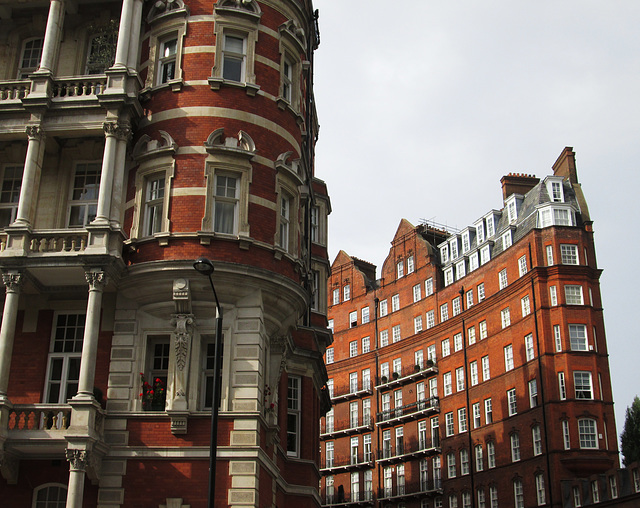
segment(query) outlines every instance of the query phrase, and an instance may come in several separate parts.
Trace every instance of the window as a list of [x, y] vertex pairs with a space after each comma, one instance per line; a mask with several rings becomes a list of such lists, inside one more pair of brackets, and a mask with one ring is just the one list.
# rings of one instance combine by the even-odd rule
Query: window
[[457, 297], [453, 299], [452, 304], [453, 315], [455, 316], [460, 314], [461, 310], [461, 301], [460, 297]]
[[[371, 381], [371, 377], [370, 370], [369, 368], [362, 370], [362, 390], [366, 390], [370, 388]], [[364, 400], [363, 401], [363, 408], [365, 403], [366, 402], [370, 399], [366, 399]]]
[[456, 476], [456, 458], [455, 453], [451, 452], [447, 454], [447, 462], [448, 478], [455, 478]]
[[[167, 335], [151, 335], [147, 337], [147, 349], [148, 353], [145, 371], [148, 375], [150, 381], [149, 386], [144, 386], [145, 398], [149, 391], [154, 392], [164, 392], [163, 388], [167, 386], [169, 360], [170, 352], [170, 337]], [[204, 406], [213, 404], [213, 396], [214, 343], [211, 339], [206, 346], [206, 353], [204, 376]], [[152, 401], [143, 400], [142, 406], [144, 410], [161, 411], [165, 409], [166, 395], [165, 391], [162, 396], [152, 395]]]
[[473, 345], [476, 341], [476, 337], [475, 326], [472, 326], [467, 329], [468, 343], [469, 345]]
[[539, 425], [534, 425], [532, 428], [532, 432], [533, 452], [534, 456], [542, 454], [542, 447], [541, 430]]
[[397, 269], [397, 277], [398, 279], [403, 277], [404, 275], [404, 263], [402, 260], [398, 262], [396, 267]]
[[45, 398], [44, 402], [52, 404], [66, 403], [71, 398], [76, 395], [78, 388], [81, 356], [85, 323], [85, 314], [57, 314], [50, 349], [46, 379]]
[[486, 339], [488, 335], [487, 332], [487, 325], [486, 320], [479, 322], [480, 338], [480, 340]]
[[[328, 440], [325, 444], [325, 455], [326, 467], [329, 468], [333, 467], [334, 463], [334, 442]], [[332, 480], [334, 479], [331, 476]]]
[[335, 305], [339, 304], [340, 302], [340, 290], [337, 288], [333, 290], [332, 295], [332, 304]]
[[507, 230], [502, 236], [502, 238], [503, 250], [504, 250], [508, 249], [512, 244], [512, 234], [511, 230]]
[[237, 232], [239, 201], [239, 196], [240, 178], [230, 174], [215, 173], [215, 179], [214, 202], [214, 232], [228, 234], [236, 234]]
[[464, 390], [465, 386], [464, 369], [463, 367], [458, 367], [460, 368], [456, 368], [456, 379], [457, 391], [459, 392]]
[[349, 374], [349, 393], [356, 393], [358, 390], [358, 377], [357, 372], [352, 372], [350, 373]]
[[2, 186], [0, 190], [0, 228], [8, 226], [15, 221], [18, 207], [23, 170], [23, 166], [19, 165], [7, 165], [3, 167], [2, 178]]
[[405, 469], [404, 464], [398, 464], [396, 467], [396, 477], [397, 495], [405, 495]]
[[466, 275], [465, 265], [465, 261], [464, 260], [459, 262], [456, 265], [456, 280], [460, 279]]
[[515, 508], [524, 508], [524, 497], [522, 481], [520, 479], [516, 479], [513, 481]]
[[503, 329], [509, 326], [510, 326], [510, 311], [509, 307], [506, 308], [502, 310], [501, 311], [501, 324]]
[[401, 329], [400, 325], [396, 325], [392, 327], [392, 342], [395, 343], [401, 340]]
[[[349, 407], [349, 428], [353, 429], [358, 427], [359, 423], [359, 413], [358, 402], [356, 401], [354, 402], [350, 402]], [[356, 436], [355, 443], [356, 452], [357, 454], [358, 439]], [[351, 441], [352, 445], [351, 447], [353, 452], [354, 445], [354, 441], [353, 436]], [[355, 390], [352, 388], [351, 392], [354, 393], [357, 389], [357, 378], [356, 383]]]
[[449, 412], [445, 414], [445, 424], [446, 434], [447, 436], [451, 436], [453, 435], [455, 431], [454, 424], [454, 417], [453, 412]]
[[399, 295], [397, 294], [392, 296], [392, 312], [395, 312], [399, 310], [400, 308], [400, 304]]
[[577, 245], [567, 244], [561, 244], [561, 264], [577, 265], [579, 263], [578, 256], [578, 250]]
[[370, 350], [370, 337], [365, 337], [363, 338], [362, 339], [362, 352], [363, 354], [369, 352]]
[[386, 299], [379, 302], [381, 303], [379, 304], [380, 308], [380, 317], [384, 317], [387, 316], [388, 312], [387, 300]]
[[478, 297], [478, 301], [481, 302], [485, 299], [485, 294], [484, 283], [480, 283], [477, 287]]
[[416, 366], [420, 369], [422, 369], [424, 365], [424, 357], [423, 350], [418, 350], [414, 352], [414, 361]]
[[564, 285], [565, 293], [565, 299], [567, 305], [584, 305], [582, 286], [578, 285]]
[[[290, 233], [291, 211], [291, 206], [292, 198], [283, 192], [280, 196], [280, 205], [279, 228], [279, 246], [283, 249], [288, 252], [290, 251]], [[345, 301], [349, 299], [346, 297]]]
[[561, 353], [562, 349], [562, 342], [561, 338], [560, 325], [553, 325], [554, 336], [556, 351]]
[[485, 492], [483, 489], [479, 488], [477, 491], [477, 500], [478, 508], [486, 508], [486, 503]]
[[418, 316], [414, 318], [414, 333], [418, 334], [421, 330], [422, 332], [422, 316]]
[[467, 419], [466, 408], [459, 408], [458, 411], [458, 424], [459, 432], [462, 433], [467, 431]]
[[292, 456], [299, 456], [300, 434], [301, 404], [302, 397], [301, 390], [301, 378], [290, 376], [288, 380], [287, 409], [287, 455]]
[[519, 276], [521, 277], [525, 274], [526, 274], [528, 270], [527, 265], [527, 260], [526, 255], [521, 257], [520, 257], [518, 261], [519, 272]]
[[407, 274], [410, 274], [414, 272], [415, 268], [414, 259], [413, 255], [407, 257]]
[[574, 508], [578, 508], [582, 506], [580, 489], [577, 485], [572, 487], [573, 500], [573, 504]]
[[610, 476], [609, 479], [610, 490], [612, 499], [616, 499], [618, 496], [617, 480], [615, 476]]
[[418, 284], [412, 287], [414, 288], [412, 289], [413, 293], [413, 301], [414, 303], [419, 301], [421, 298], [421, 286], [422, 285]]
[[501, 290], [507, 287], [508, 285], [507, 272], [506, 268], [499, 272], [499, 286]]
[[442, 264], [446, 264], [449, 260], [449, 250], [448, 245], [444, 245], [440, 247], [440, 252], [441, 262]]
[[468, 258], [469, 260], [469, 272], [471, 272], [475, 270], [479, 267], [479, 261], [478, 252], [474, 252], [470, 253]]
[[144, 201], [144, 236], [150, 236], [163, 230], [163, 214], [165, 195], [165, 173], [158, 175], [147, 178]]
[[563, 191], [561, 182], [552, 181], [551, 184], [551, 197], [553, 202], [563, 202]]
[[419, 465], [419, 486], [420, 492], [425, 492], [429, 490], [428, 471], [428, 459], [421, 459]]
[[382, 330], [380, 333], [380, 346], [383, 347], [388, 345], [388, 330]]
[[350, 299], [350, 285], [345, 285], [343, 288], [343, 301], [349, 301]]
[[158, 61], [158, 84], [166, 83], [176, 78], [176, 58], [178, 43], [176, 36], [160, 42], [160, 49]]
[[452, 376], [451, 372], [448, 372], [443, 375], [444, 396], [451, 395], [452, 393]]
[[513, 370], [514, 366], [513, 352], [513, 348], [512, 345], [508, 345], [504, 347], [505, 370], [506, 371], [508, 371]]
[[358, 352], [358, 341], [351, 341], [349, 344], [350, 357], [354, 357], [357, 356]]
[[517, 414], [517, 403], [516, 392], [515, 388], [514, 388], [507, 391], [508, 407], [508, 414], [509, 416], [513, 416]]
[[550, 295], [550, 305], [553, 306], [558, 306], [557, 295], [556, 287], [557, 286], [553, 285], [549, 287]]
[[511, 457], [512, 462], [516, 462], [520, 460], [521, 456], [520, 455], [520, 444], [519, 437], [518, 433], [514, 433], [510, 435]]
[[441, 342], [442, 352], [442, 356], [445, 357], [450, 355], [450, 341], [447, 337], [447, 339], [445, 339]]
[[587, 345], [586, 326], [581, 324], [569, 324], [570, 347], [572, 351], [587, 351]]
[[[363, 437], [363, 448], [364, 460], [365, 462], [369, 462], [372, 460], [371, 435], [372, 434], [365, 434]], [[367, 490], [366, 488], [365, 486], [365, 490]]]
[[34, 499], [33, 508], [65, 508], [67, 496], [67, 489], [65, 485], [51, 484], [47, 484], [34, 489]]
[[530, 299], [528, 295], [526, 295], [521, 299], [522, 317], [525, 317], [529, 315], [531, 311], [530, 303]]
[[293, 76], [293, 70], [294, 66], [289, 56], [285, 54], [283, 57], [282, 66], [282, 73], [281, 77], [282, 81], [282, 96], [287, 102], [292, 103]]
[[389, 376], [389, 363], [387, 362], [385, 362], [381, 364], [380, 369], [380, 373], [381, 377], [387, 378], [388, 380]]
[[444, 286], [448, 286], [452, 284], [454, 279], [453, 274], [453, 268], [452, 267], [448, 268], [444, 271]]
[[597, 438], [596, 423], [594, 419], [585, 418], [578, 420], [578, 426], [579, 440], [580, 448], [586, 449], [587, 448], [593, 449], [598, 448]]
[[462, 350], [463, 345], [462, 334], [458, 333], [454, 335], [454, 351], [458, 351]]
[[538, 399], [537, 380], [533, 379], [528, 382], [528, 386], [530, 403], [530, 407], [533, 408], [537, 406], [538, 404]]
[[357, 326], [357, 311], [353, 311], [349, 313], [349, 324], [350, 328]]
[[495, 444], [493, 441], [489, 441], [488, 443], [487, 441], [487, 453], [488, 467], [489, 469], [494, 468], [496, 467], [495, 456]]
[[566, 398], [566, 392], [565, 377], [564, 372], [558, 372], [558, 376], [559, 394], [560, 400], [565, 400]]
[[449, 304], [445, 303], [440, 306], [440, 316], [441, 322], [447, 321], [449, 317], [448, 314], [448, 305]]
[[573, 373], [575, 393], [575, 399], [593, 399], [592, 378], [591, 372], [587, 371], [574, 371]]
[[327, 390], [329, 394], [330, 397], [333, 397], [334, 393], [334, 388], [333, 390], [334, 384], [334, 380], [331, 378], [327, 380]]
[[467, 308], [469, 308], [474, 305], [474, 297], [473, 290], [470, 290], [466, 292], [466, 302]]
[[469, 456], [468, 450], [464, 449], [463, 448], [460, 452], [461, 474], [461, 475], [465, 475], [469, 474], [470, 471]]
[[640, 472], [638, 468], [634, 468], [633, 470], [632, 468], [632, 474], [634, 487], [634, 491], [636, 492], [640, 492]]
[[222, 54], [222, 75], [223, 79], [233, 81], [240, 82], [244, 81], [246, 61], [246, 38], [239, 35], [225, 34]]
[[424, 382], [421, 382], [416, 384], [416, 399], [417, 403], [416, 406], [418, 410], [421, 410], [426, 409], [425, 396], [425, 386]]
[[320, 243], [320, 208], [317, 206], [312, 206], [310, 210], [310, 218], [311, 226], [310, 231], [311, 241], [314, 243]]
[[335, 420], [334, 413], [334, 408], [332, 408], [326, 413], [325, 418], [325, 429], [324, 433], [330, 433], [334, 432], [335, 427], [334, 424]]
[[426, 313], [426, 325], [427, 329], [431, 328], [435, 326], [435, 315], [434, 310], [431, 310]]
[[18, 71], [18, 79], [25, 79], [30, 74], [36, 71], [40, 65], [43, 49], [44, 40], [41, 38], [33, 38], [25, 41], [23, 45], [19, 68]]
[[489, 262], [490, 260], [490, 245], [486, 245], [481, 248], [480, 253], [480, 264], [483, 265]]
[[553, 247], [552, 245], [548, 245], [547, 244], [546, 249], [547, 266], [552, 266], [554, 263]]
[[327, 348], [326, 351], [326, 357], [325, 362], [326, 364], [330, 364], [334, 363], [334, 349], [332, 348]]
[[533, 337], [531, 333], [524, 337], [525, 349], [526, 361], [530, 361], [534, 359], [535, 355]]
[[425, 281], [425, 296], [427, 297], [433, 294], [433, 280], [434, 279], [430, 278]]
[[592, 482], [591, 480], [591, 486], [592, 500], [594, 504], [600, 502], [600, 498], [598, 482], [597, 480], [593, 480]]
[[457, 495], [455, 494], [450, 494], [448, 498], [449, 502], [449, 508], [458, 508], [458, 502]]
[[369, 308], [368, 306], [361, 309], [361, 323], [364, 324], [368, 324], [370, 320], [370, 315]]
[[427, 348], [427, 359], [434, 363], [435, 365], [436, 359], [436, 345], [434, 344], [430, 344]]
[[93, 221], [96, 216], [101, 170], [101, 163], [80, 163], [76, 164], [74, 177], [69, 206], [69, 218], [68, 223], [69, 227], [82, 227]]
[[401, 373], [402, 369], [402, 365], [401, 358], [396, 358], [394, 359], [393, 360], [393, 373], [398, 375], [398, 377]]
[[470, 364], [470, 380], [471, 386], [474, 386], [478, 384], [478, 366], [477, 361], [472, 361]]
[[473, 415], [474, 429], [479, 428], [481, 425], [481, 415], [480, 404], [478, 401], [477, 403], [473, 403], [472, 408]]
[[483, 448], [481, 444], [475, 446], [474, 451], [475, 449], [475, 463], [476, 471], [479, 472], [483, 471], [484, 467], [483, 462]]
[[491, 398], [488, 398], [484, 400], [485, 413], [485, 422], [487, 425], [492, 423], [492, 402]]
[[483, 381], [488, 381], [490, 378], [490, 372], [489, 357], [490, 356], [486, 355], [481, 358], [482, 368]]
[[494, 218], [495, 217], [491, 216], [486, 218], [486, 228], [487, 238], [488, 238], [494, 235], [495, 231], [494, 226]]

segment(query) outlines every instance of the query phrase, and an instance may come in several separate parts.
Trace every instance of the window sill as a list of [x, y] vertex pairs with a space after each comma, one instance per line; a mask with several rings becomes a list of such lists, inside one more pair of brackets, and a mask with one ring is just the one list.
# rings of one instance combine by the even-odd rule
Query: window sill
[[293, 108], [290, 102], [286, 99], [282, 97], [278, 97], [276, 100], [279, 109], [288, 111], [295, 116], [296, 122], [300, 127], [304, 123], [304, 119], [301, 113]]
[[251, 83], [230, 81], [220, 77], [209, 77], [208, 80], [210, 86], [212, 90], [216, 91], [221, 89], [222, 85], [231, 87], [236, 88], [245, 89], [247, 95], [251, 96], [255, 96], [260, 89], [260, 86]]
[[174, 92], [178, 92], [181, 91], [184, 85], [184, 81], [180, 78], [181, 79], [176, 79], [151, 87], [144, 88], [140, 92], [140, 97], [142, 101], [148, 100], [152, 94], [163, 90], [170, 89]]

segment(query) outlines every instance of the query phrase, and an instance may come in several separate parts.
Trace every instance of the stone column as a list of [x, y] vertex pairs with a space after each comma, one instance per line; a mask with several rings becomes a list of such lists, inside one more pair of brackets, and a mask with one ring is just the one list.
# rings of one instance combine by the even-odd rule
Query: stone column
[[129, 49], [132, 33], [132, 22], [134, 10], [134, 0], [124, 0], [121, 13], [119, 29], [119, 33], [114, 64], [113, 68], [126, 68], [129, 54]]
[[93, 393], [97, 352], [99, 335], [101, 306], [103, 291], [107, 281], [104, 271], [98, 270], [85, 271], [87, 281], [89, 285], [89, 292], [87, 308], [80, 369], [78, 392], [74, 399], [79, 399], [90, 400], [94, 399]]
[[137, 72], [137, 64], [139, 48], [141, 26], [142, 20], [143, 0], [135, 0], [134, 2], [132, 19], [131, 24], [131, 32], [128, 51], [127, 68], [133, 72]]
[[84, 483], [88, 458], [86, 450], [72, 449], [67, 449], [66, 455], [70, 465], [70, 470], [67, 495], [66, 508], [82, 508], [83, 503]]
[[122, 129], [117, 122], [112, 121], [104, 122], [105, 142], [98, 199], [96, 217], [92, 223], [95, 225], [108, 225], [109, 221], [113, 183], [116, 161], [116, 153], [118, 145], [118, 137], [123, 136]]
[[42, 163], [44, 152], [44, 135], [41, 127], [34, 125], [30, 125], [26, 127], [26, 133], [28, 137], [28, 143], [18, 207], [16, 218], [14, 225], [25, 226], [31, 226], [31, 213], [35, 206], [34, 198], [39, 184]]
[[61, 38], [62, 29], [64, 18], [64, 2], [61, 0], [50, 0], [50, 5], [43, 44], [43, 50], [40, 65], [37, 72], [52, 74]]
[[8, 402], [7, 391], [8, 391], [9, 375], [15, 332], [16, 319], [18, 310], [19, 292], [23, 278], [21, 273], [17, 272], [2, 274], [3, 281], [6, 288], [6, 294], [0, 330], [0, 403], [4, 402]]
[[111, 191], [110, 218], [110, 223], [113, 228], [121, 228], [123, 216], [122, 217], [123, 203], [126, 199], [125, 173], [126, 159], [128, 141], [130, 137], [130, 129], [127, 127], [118, 129], [117, 143], [115, 157], [115, 167], [113, 173], [113, 182]]

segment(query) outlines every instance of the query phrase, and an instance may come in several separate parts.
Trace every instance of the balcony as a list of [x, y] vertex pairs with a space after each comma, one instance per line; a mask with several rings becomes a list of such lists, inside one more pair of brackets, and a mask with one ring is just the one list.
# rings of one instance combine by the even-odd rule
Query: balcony
[[401, 442], [396, 444], [395, 449], [390, 444], [378, 450], [377, 461], [377, 465], [384, 466], [395, 463], [413, 460], [440, 453], [440, 444], [439, 435], [436, 433], [433, 439], [428, 439], [416, 440], [405, 443]]
[[427, 360], [426, 364], [424, 365], [417, 364], [402, 368], [400, 372], [392, 372], [390, 376], [391, 377], [383, 376], [378, 377], [376, 381], [377, 383], [375, 388], [379, 391], [387, 391], [420, 379], [426, 379], [438, 373], [438, 369], [435, 363], [431, 360]]
[[322, 505], [323, 506], [331, 507], [340, 506], [373, 506], [375, 500], [373, 491], [371, 490], [361, 491], [346, 494], [343, 492], [339, 492], [336, 494], [327, 495]]
[[412, 498], [420, 498], [426, 496], [434, 495], [442, 493], [442, 488], [440, 480], [436, 482], [425, 478], [423, 481], [398, 484], [381, 488], [378, 492], [378, 501], [400, 501]]
[[325, 458], [320, 469], [323, 475], [333, 474], [341, 472], [372, 468], [375, 458], [373, 452], [365, 452], [358, 450], [354, 450], [354, 452], [348, 455], [336, 456], [330, 459]]
[[343, 385], [336, 387], [334, 386], [333, 390], [331, 393], [331, 398], [333, 403], [341, 402], [347, 400], [358, 398], [364, 395], [372, 395], [372, 385], [370, 380], [364, 380], [362, 381], [351, 382], [347, 385]]
[[321, 439], [337, 437], [341, 435], [348, 435], [358, 433], [367, 430], [372, 430], [374, 422], [371, 415], [365, 415], [355, 418], [351, 418], [332, 422], [330, 420], [321, 427]]
[[381, 426], [389, 426], [408, 421], [439, 412], [439, 397], [433, 397], [425, 400], [415, 402], [392, 409], [385, 410], [376, 414], [376, 425]]

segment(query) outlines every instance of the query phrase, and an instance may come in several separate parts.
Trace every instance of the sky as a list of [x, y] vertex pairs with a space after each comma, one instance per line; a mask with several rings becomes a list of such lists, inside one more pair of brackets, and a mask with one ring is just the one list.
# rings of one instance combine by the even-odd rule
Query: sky
[[316, 148], [316, 175], [327, 183], [332, 205], [329, 221], [329, 253], [332, 263], [340, 250], [376, 264], [379, 272], [402, 217], [417, 225], [426, 219], [461, 230], [491, 209], [503, 208], [500, 179], [511, 171], [545, 177], [566, 145], [575, 149], [577, 170], [594, 226], [598, 266], [602, 269], [601, 284], [618, 434], [623, 430], [625, 410], [640, 393], [639, 334], [632, 324], [638, 306], [632, 289], [640, 287], [640, 271], [630, 260], [640, 250], [640, 234], [635, 234], [638, 206], [640, 151], [640, 1], [542, 0], [533, 2], [448, 0], [313, 0], [318, 10], [321, 42], [315, 54], [315, 91], [321, 131]]

